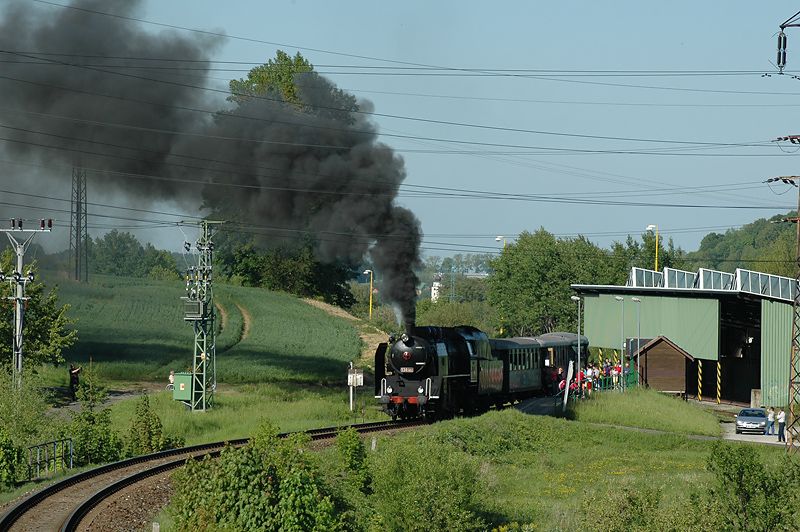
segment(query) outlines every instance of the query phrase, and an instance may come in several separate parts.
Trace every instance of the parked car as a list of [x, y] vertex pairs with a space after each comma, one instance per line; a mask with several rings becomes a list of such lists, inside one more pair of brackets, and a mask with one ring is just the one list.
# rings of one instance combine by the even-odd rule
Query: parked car
[[761, 409], [746, 408], [748, 409], [742, 409], [736, 417], [736, 432], [737, 434], [745, 432], [764, 434], [766, 433], [766, 427], [767, 417], [765, 411]]

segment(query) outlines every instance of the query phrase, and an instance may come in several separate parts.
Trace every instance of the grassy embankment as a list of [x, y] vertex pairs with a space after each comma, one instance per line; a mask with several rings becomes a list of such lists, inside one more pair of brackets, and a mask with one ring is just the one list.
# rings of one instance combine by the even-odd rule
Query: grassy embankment
[[[479, 418], [450, 421], [437, 424], [424, 436], [439, 444], [442, 454], [455, 453], [475, 462], [480, 473], [482, 492], [477, 505], [479, 513], [493, 525], [511, 522], [536, 523], [538, 530], [576, 530], [582, 527], [582, 517], [600, 509], [596, 506], [616, 499], [626, 488], [636, 493], [645, 487], [660, 489], [663, 505], [678, 512], [685, 508], [693, 490], [700, 490], [712, 478], [705, 466], [714, 440], [692, 437], [698, 435], [719, 435], [719, 423], [712, 414], [699, 407], [650, 391], [645, 390], [628, 394], [608, 393], [576, 406], [576, 420], [524, 415], [514, 410], [490, 413]], [[755, 446], [766, 462], [776, 464], [784, 455], [784, 449], [771, 446]], [[413, 445], [419, 436], [401, 435], [394, 441], [384, 441], [382, 452], [391, 453], [394, 445]], [[602, 426], [597, 423], [670, 431], [666, 434]]]
[[643, 389], [636, 389], [623, 394], [612, 392], [595, 393], [590, 399], [579, 402], [571, 411], [573, 419], [581, 422], [606, 424], [657, 430], [686, 434], [716, 436], [720, 435], [719, 419], [712, 413], [677, 398], [670, 397], [651, 390]]
[[[282, 430], [288, 431], [350, 422], [352, 418], [347, 408], [346, 363], [359, 358], [361, 343], [353, 323], [330, 315], [290, 295], [219, 284], [215, 286], [215, 301], [224, 312], [218, 313], [217, 360], [218, 390], [214, 409], [204, 414], [192, 414], [163, 390], [170, 369], [185, 371], [191, 363], [193, 334], [191, 326], [183, 321], [180, 297], [184, 294], [180, 283], [122, 278], [96, 275], [88, 285], [68, 282], [61, 285], [61, 301], [70, 304], [80, 341], [65, 355], [68, 361], [86, 365], [90, 357], [105, 386], [114, 389], [155, 390], [150, 402], [161, 418], [168, 433], [184, 435], [188, 444], [248, 436], [262, 419], [269, 419]], [[112, 415], [115, 428], [126, 432], [136, 401], [127, 399], [113, 405]], [[46, 381], [51, 385], [67, 387], [66, 370], [62, 367], [45, 369]], [[371, 406], [370, 394], [361, 389], [359, 406]], [[366, 408], [364, 415], [369, 419], [379, 416], [373, 408]]]
[[[225, 320], [219, 316], [217, 322], [222, 329], [217, 336], [218, 378], [221, 383], [292, 382], [322, 383], [342, 380], [346, 363], [356, 358], [360, 350], [360, 340], [353, 326], [306, 304], [291, 295], [219, 284], [215, 288], [215, 302], [224, 310]], [[77, 320], [79, 341], [66, 355], [67, 360], [83, 364], [92, 358], [102, 378], [110, 381], [133, 382], [142, 381], [165, 382], [170, 369], [183, 370], [190, 366], [193, 335], [192, 327], [183, 321], [181, 300], [183, 293], [181, 283], [122, 278], [96, 275], [88, 285], [66, 282], [60, 286], [60, 300], [71, 305], [70, 315]], [[245, 319], [240, 308], [248, 315], [247, 335], [243, 337]], [[62, 379], [66, 385], [66, 374], [63, 370]]]

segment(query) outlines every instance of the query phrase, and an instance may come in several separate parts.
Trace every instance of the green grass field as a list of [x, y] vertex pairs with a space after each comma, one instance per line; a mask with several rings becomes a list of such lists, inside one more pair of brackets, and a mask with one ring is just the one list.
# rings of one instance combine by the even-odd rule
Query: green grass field
[[[586, 513], [601, 509], [593, 505], [608, 503], [608, 494], [621, 493], [623, 489], [637, 490], [646, 487], [661, 489], [664, 504], [678, 511], [687, 502], [691, 489], [700, 489], [711, 478], [705, 464], [714, 441], [692, 439], [686, 435], [645, 433], [600, 426], [586, 422], [527, 415], [510, 409], [499, 412], [491, 412], [478, 418], [442, 422], [415, 434], [401, 434], [394, 440], [382, 439], [375, 459], [380, 460], [381, 453], [391, 453], [394, 445], [413, 444], [424, 436], [441, 444], [441, 453], [456, 453], [479, 464], [482, 494], [479, 498], [480, 513], [495, 524], [515, 522], [536, 524], [536, 530], [581, 530], [580, 518]], [[785, 453], [784, 449], [768, 446], [756, 446], [769, 463], [776, 463]], [[655, 415], [669, 415], [673, 408], [662, 404], [651, 412]], [[428, 456], [425, 460], [436, 460], [437, 456]]]
[[[346, 363], [359, 357], [361, 343], [356, 330], [348, 321], [330, 316], [290, 295], [263, 290], [217, 284], [215, 288], [215, 301], [224, 311], [225, 319], [218, 313], [218, 324], [222, 329], [217, 337], [218, 354], [217, 367], [218, 381], [224, 383], [285, 382], [321, 383], [342, 381], [346, 376]], [[128, 382], [147, 381], [165, 381], [170, 369], [186, 370], [192, 363], [193, 328], [183, 320], [180, 297], [184, 295], [182, 283], [94, 275], [88, 285], [67, 281], [60, 284], [60, 300], [71, 305], [70, 315], [77, 320], [79, 342], [65, 354], [68, 361], [85, 364], [91, 357], [103, 379]], [[54, 370], [51, 380], [66, 385], [66, 374], [61, 370]]]
[[[361, 392], [357, 400], [358, 408], [355, 414], [349, 413], [347, 390], [346, 386], [338, 387], [305, 385], [282, 383], [267, 383], [221, 386], [218, 391], [213, 409], [204, 413], [187, 411], [183, 404], [173, 400], [170, 392], [159, 392], [150, 395], [150, 404], [162, 421], [166, 435], [183, 435], [188, 445], [250, 437], [262, 422], [269, 421], [281, 431], [288, 432], [328, 426], [337, 426], [368, 421], [389, 419], [374, 406], [370, 391]], [[137, 400], [129, 399], [112, 405], [112, 426], [124, 435], [128, 432]]]

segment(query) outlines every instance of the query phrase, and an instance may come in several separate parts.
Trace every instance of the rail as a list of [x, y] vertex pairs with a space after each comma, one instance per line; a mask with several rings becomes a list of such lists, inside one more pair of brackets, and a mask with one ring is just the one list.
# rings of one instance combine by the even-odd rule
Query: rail
[[[182, 455], [189, 455], [130, 474], [102, 489], [75, 508], [63, 523], [61, 530], [76, 530], [79, 523], [94, 507], [112, 494], [128, 486], [152, 476], [180, 467], [189, 459], [203, 458], [208, 455], [215, 456], [227, 445], [237, 447], [245, 445], [250, 439], [236, 439], [227, 441], [196, 445], [144, 455], [108, 464], [79, 473], [49, 486], [33, 494], [11, 508], [0, 517], [0, 531], [7, 531], [26, 514], [58, 493], [106, 474], [131, 467]], [[402, 422], [382, 421], [377, 422], [313, 429], [299, 432], [307, 434], [315, 441], [333, 438], [342, 430], [352, 428], [361, 433], [375, 432], [392, 428], [409, 427], [423, 424], [419, 422]], [[280, 438], [294, 433], [281, 433]]]

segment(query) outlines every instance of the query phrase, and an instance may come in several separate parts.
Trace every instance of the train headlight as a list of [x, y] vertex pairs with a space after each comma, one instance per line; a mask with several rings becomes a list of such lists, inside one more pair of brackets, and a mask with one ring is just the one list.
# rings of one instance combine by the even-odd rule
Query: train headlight
[[419, 386], [417, 392], [421, 395], [423, 394], [425, 390], [424, 389], [422, 386]]
[[393, 387], [389, 386], [386, 389], [387, 394], [389, 394], [393, 393]]

